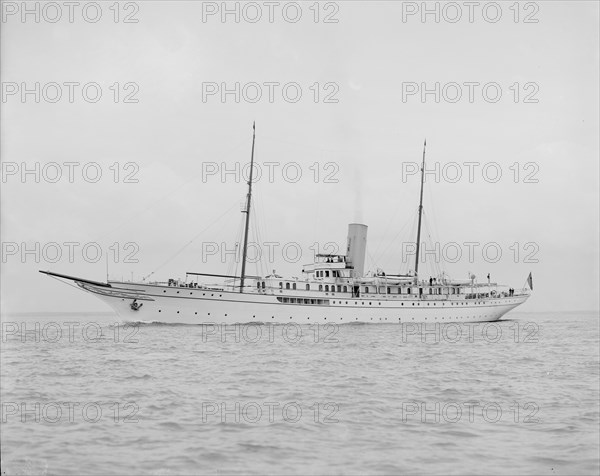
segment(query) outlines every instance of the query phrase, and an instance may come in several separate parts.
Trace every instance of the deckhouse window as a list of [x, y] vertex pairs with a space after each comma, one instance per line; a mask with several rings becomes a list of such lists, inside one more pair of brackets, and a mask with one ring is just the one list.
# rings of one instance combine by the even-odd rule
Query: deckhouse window
[[369, 287], [365, 287], [364, 290], [365, 293], [369, 293]]
[[296, 291], [296, 283], [293, 283], [292, 287], [294, 291], [295, 289]]
[[343, 286], [343, 292], [346, 293], [347, 291], [347, 286]]
[[281, 282], [279, 282], [279, 285], [280, 289], [283, 289], [283, 283]]
[[319, 291], [322, 291], [323, 290], [323, 286], [321, 285], [319, 285]]
[[288, 289], [289, 291], [290, 287], [290, 283], [286, 283], [286, 289]]
[[310, 284], [306, 284], [306, 290], [309, 291], [310, 289]]
[[329, 290], [329, 285], [325, 285], [325, 291], [328, 292]]
[[329, 271], [325, 271], [325, 277], [329, 277]]

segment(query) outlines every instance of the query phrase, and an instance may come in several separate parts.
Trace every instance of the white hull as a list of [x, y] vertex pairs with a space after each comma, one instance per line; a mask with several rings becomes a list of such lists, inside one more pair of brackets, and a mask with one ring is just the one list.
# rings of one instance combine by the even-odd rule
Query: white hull
[[[230, 324], [254, 322], [312, 324], [364, 322], [369, 323], [448, 322], [477, 322], [496, 321], [513, 308], [525, 302], [529, 295], [523, 294], [507, 297], [467, 299], [463, 296], [449, 296], [445, 298], [432, 296], [407, 296], [369, 295], [353, 298], [350, 293], [322, 293], [284, 292], [262, 293], [252, 292], [242, 293], [229, 291], [132, 283], [111, 282], [109, 287], [78, 282], [80, 287], [94, 294], [108, 304], [124, 322], [140, 321], [188, 324]], [[323, 304], [311, 304], [283, 303], [279, 301], [283, 296], [298, 299], [304, 297], [308, 300], [318, 298]]]

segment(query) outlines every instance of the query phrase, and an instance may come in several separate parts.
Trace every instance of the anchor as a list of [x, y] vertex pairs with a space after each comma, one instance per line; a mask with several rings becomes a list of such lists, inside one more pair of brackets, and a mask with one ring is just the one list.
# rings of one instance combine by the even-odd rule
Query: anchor
[[137, 301], [137, 299], [133, 299], [135, 300], [130, 304], [131, 309], [135, 311], [138, 311], [143, 305], [143, 303], [138, 304]]

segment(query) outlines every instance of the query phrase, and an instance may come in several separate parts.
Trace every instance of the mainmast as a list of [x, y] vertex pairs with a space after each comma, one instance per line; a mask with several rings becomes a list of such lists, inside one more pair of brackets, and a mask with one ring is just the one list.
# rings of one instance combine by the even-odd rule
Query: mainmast
[[240, 289], [240, 293], [243, 293], [243, 290], [245, 278], [245, 273], [247, 253], [247, 248], [249, 228], [250, 216], [251, 200], [252, 190], [253, 168], [254, 151], [255, 141], [255, 123], [253, 123], [253, 138], [251, 156], [251, 160], [250, 173], [249, 177], [248, 186], [247, 201], [245, 210], [246, 216], [244, 239], [243, 248], [242, 263], [241, 276]]
[[424, 175], [425, 160], [426, 138], [424, 144], [422, 164], [421, 171], [421, 180], [420, 199], [419, 208], [418, 227], [416, 245], [415, 275], [415, 285], [418, 281], [418, 273], [419, 257], [420, 245], [421, 227], [423, 204], [423, 197]]

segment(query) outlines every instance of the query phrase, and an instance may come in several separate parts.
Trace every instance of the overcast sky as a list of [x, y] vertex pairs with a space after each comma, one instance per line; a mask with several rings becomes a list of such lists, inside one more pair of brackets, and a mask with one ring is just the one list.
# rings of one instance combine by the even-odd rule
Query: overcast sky
[[[335, 2], [267, 5], [227, 3], [235, 13], [221, 17], [221, 2], [152, 1], [84, 8], [28, 3], [33, 12], [22, 17], [21, 2], [3, 2], [1, 43], [2, 103], [2, 312], [57, 311], [109, 311], [102, 302], [37, 273], [41, 268], [98, 280], [106, 279], [106, 253], [110, 253], [110, 279], [185, 277], [185, 271], [223, 273], [236, 271], [219, 256], [224, 244], [231, 250], [239, 236], [246, 185], [235, 173], [222, 176], [223, 164], [231, 170], [249, 163], [253, 121], [257, 122], [255, 159], [263, 172], [255, 184], [254, 202], [260, 237], [253, 232], [250, 240], [273, 243], [273, 262], [248, 266], [249, 274], [276, 269], [279, 274], [300, 276], [301, 265], [312, 260], [312, 243], [336, 242], [344, 253], [348, 223], [359, 222], [369, 225], [367, 269], [383, 268], [388, 274], [415, 268], [403, 243], [413, 243], [420, 182], [413, 165], [422, 159], [423, 140], [427, 138], [427, 168], [441, 172], [429, 174], [424, 195], [426, 223], [422, 241], [439, 242], [440, 256], [453, 258], [439, 265], [453, 278], [464, 279], [469, 273], [520, 288], [531, 271], [536, 291], [522, 311], [598, 310], [599, 187], [598, 2], [530, 2], [515, 8], [509, 1], [470, 12], [465, 3], [438, 4], [439, 14], [420, 15], [421, 2]], [[437, 270], [431, 263], [420, 266], [425, 279]], [[103, 257], [94, 264], [95, 242], [103, 248]], [[294, 263], [296, 245], [283, 246], [296, 242], [304, 254]], [[239, 82], [239, 92], [221, 96], [223, 87], [233, 90]], [[22, 176], [23, 165], [34, 171], [38, 162], [40, 171]], [[437, 2], [426, 3], [433, 12]], [[98, 169], [103, 175], [93, 184]]]

